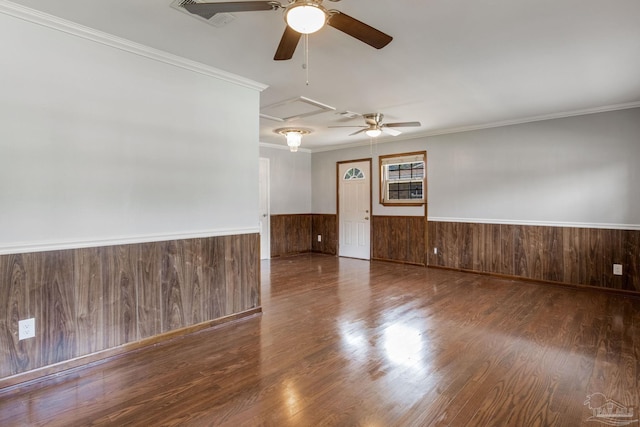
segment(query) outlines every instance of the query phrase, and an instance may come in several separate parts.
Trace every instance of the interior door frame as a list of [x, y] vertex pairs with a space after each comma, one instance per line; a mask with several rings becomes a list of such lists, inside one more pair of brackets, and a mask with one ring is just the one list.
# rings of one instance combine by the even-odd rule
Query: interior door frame
[[372, 177], [373, 173], [372, 158], [366, 158], [356, 159], [336, 162], [336, 219], [337, 217], [336, 225], [336, 236], [339, 236], [336, 240], [336, 255], [340, 257], [340, 182], [341, 178], [340, 173], [340, 165], [345, 164], [359, 162], [369, 162], [369, 175], [367, 179], [369, 182], [369, 211], [370, 215], [369, 238], [369, 262], [373, 257], [373, 244], [372, 239], [373, 231], [372, 190]]
[[270, 215], [270, 159], [265, 157], [259, 157], [259, 174], [262, 174], [263, 164], [266, 169], [266, 174], [265, 178], [266, 180], [265, 187], [266, 192], [264, 195], [260, 190], [260, 202], [262, 202], [262, 197], [266, 197], [266, 212], [259, 212], [260, 217], [260, 222], [264, 227], [261, 226], [260, 241], [260, 259], [271, 259], [271, 238]]

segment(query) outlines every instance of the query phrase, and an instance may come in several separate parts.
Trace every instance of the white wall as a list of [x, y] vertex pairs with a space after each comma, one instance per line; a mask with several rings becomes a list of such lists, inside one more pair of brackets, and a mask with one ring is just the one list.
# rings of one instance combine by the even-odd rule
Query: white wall
[[[372, 157], [377, 166], [378, 155], [411, 151], [427, 150], [429, 218], [437, 220], [530, 223], [603, 227], [640, 228], [640, 167], [640, 109], [636, 108], [466, 132], [421, 138], [328, 152], [313, 153], [313, 213], [335, 213], [335, 161]], [[374, 214], [421, 215], [415, 208], [386, 208], [378, 204], [377, 169], [373, 181]]]
[[48, 20], [31, 22], [0, 12], [0, 80], [2, 84], [0, 109], [0, 253], [194, 236], [254, 232], [258, 230], [258, 118], [260, 85], [193, 63], [98, 33], [86, 34], [65, 23], [49, 26]]
[[278, 148], [262, 144], [260, 148], [260, 157], [270, 158], [270, 211], [272, 215], [281, 214], [306, 214], [311, 213], [312, 190], [311, 183], [311, 152], [301, 150], [292, 154], [286, 147]]

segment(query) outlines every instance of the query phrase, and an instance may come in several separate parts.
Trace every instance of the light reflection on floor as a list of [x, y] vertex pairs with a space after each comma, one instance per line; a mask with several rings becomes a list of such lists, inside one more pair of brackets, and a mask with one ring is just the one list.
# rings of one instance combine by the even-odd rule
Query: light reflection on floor
[[387, 357], [392, 363], [408, 367], [415, 367], [422, 371], [425, 367], [423, 365], [423, 356], [422, 352], [423, 346], [422, 333], [416, 328], [400, 323], [396, 323], [385, 329], [383, 339], [385, 352]]

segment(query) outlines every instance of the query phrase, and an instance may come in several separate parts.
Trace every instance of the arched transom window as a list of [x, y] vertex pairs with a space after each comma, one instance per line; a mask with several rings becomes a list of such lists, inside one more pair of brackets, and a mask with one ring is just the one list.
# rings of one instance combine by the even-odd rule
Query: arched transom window
[[348, 170], [347, 170], [345, 174], [343, 179], [346, 180], [350, 180], [365, 179], [364, 173], [359, 169], [357, 168], [352, 168]]

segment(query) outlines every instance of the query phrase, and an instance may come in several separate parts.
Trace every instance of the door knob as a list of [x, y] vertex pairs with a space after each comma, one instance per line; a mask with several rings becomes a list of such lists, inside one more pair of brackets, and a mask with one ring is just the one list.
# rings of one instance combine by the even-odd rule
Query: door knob
[[366, 217], [363, 219], [368, 220], [369, 220], [369, 217]]

